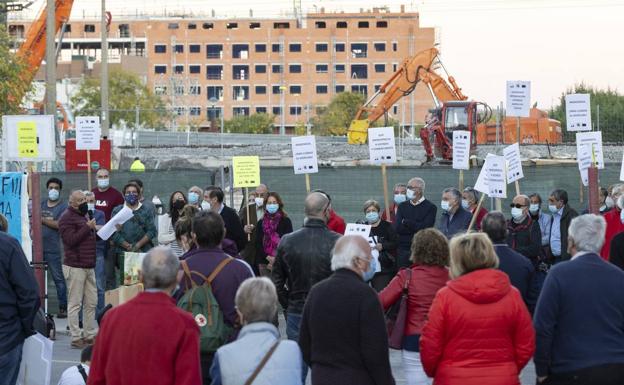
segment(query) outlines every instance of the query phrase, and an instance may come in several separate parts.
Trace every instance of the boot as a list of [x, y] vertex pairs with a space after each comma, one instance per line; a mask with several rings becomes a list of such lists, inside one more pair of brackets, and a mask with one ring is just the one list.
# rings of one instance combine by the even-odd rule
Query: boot
[[59, 311], [57, 315], [57, 318], [60, 319], [66, 319], [67, 317], [67, 307], [65, 306], [59, 306]]

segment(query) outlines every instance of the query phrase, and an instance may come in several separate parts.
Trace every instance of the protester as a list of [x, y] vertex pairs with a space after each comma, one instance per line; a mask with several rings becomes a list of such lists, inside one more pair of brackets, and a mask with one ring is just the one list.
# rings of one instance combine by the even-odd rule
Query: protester
[[419, 351], [419, 341], [426, 318], [435, 295], [440, 288], [444, 287], [449, 277], [448, 267], [449, 253], [448, 242], [445, 236], [437, 229], [432, 228], [419, 231], [413, 238], [410, 258], [412, 266], [399, 272], [385, 289], [378, 295], [383, 308], [387, 310], [401, 299], [404, 287], [407, 287], [407, 305], [406, 322], [402, 347], [402, 365], [405, 372], [405, 377], [408, 385], [428, 384], [428, 380], [421, 363]]
[[[190, 271], [199, 273], [204, 277], [209, 277], [225, 259], [231, 260], [217, 274], [211, 284], [212, 291], [222, 313], [226, 324], [233, 329], [237, 320], [237, 316], [234, 303], [236, 292], [243, 281], [253, 276], [251, 269], [241, 261], [233, 259], [225, 253], [220, 246], [226, 231], [222, 217], [214, 211], [201, 211], [192, 218], [192, 238], [197, 247], [185, 254], [185, 261]], [[212, 362], [214, 352], [210, 353], [202, 353], [201, 358], [202, 375], [204, 384], [210, 384], [210, 376], [209, 372]], [[181, 298], [192, 286], [192, 282], [185, 276], [180, 283], [180, 291], [176, 297]], [[193, 273], [193, 282], [201, 286], [205, 279]]]
[[67, 317], [67, 289], [65, 280], [62, 269], [62, 260], [61, 243], [58, 228], [58, 220], [67, 208], [67, 203], [62, 200], [60, 196], [63, 184], [61, 180], [57, 178], [49, 178], [46, 183], [46, 187], [48, 192], [47, 197], [42, 200], [41, 205], [42, 238], [43, 254], [44, 261], [47, 262], [49, 271], [55, 284], [58, 302], [59, 310], [57, 314], [57, 318], [62, 319]]
[[72, 366], [68, 368], [63, 372], [59, 381], [57, 385], [85, 385], [87, 382], [89, 372], [89, 368], [91, 364], [92, 356], [93, 345], [88, 345], [82, 350], [81, 355], [80, 364]]
[[[243, 205], [238, 214], [240, 221], [249, 240], [241, 252], [243, 259], [256, 268], [257, 265], [256, 258], [258, 251], [256, 246], [257, 242], [257, 230], [256, 226], [263, 217], [265, 210], [265, 203], [268, 197], [269, 190], [266, 185], [260, 184], [255, 190], [253, 194], [253, 198], [247, 205]], [[247, 212], [249, 212], [249, 221], [247, 218]]]
[[611, 242], [615, 235], [624, 231], [624, 223], [620, 220], [622, 209], [622, 202], [618, 199], [624, 195], [624, 184], [616, 184], [612, 189], [612, 196], [615, 202], [617, 202], [615, 209], [603, 214], [606, 221], [606, 225], [605, 242], [600, 253], [603, 259], [608, 260], [610, 253]]
[[279, 301], [285, 310], [286, 316], [286, 333], [288, 338], [292, 340], [298, 340], [302, 312], [308, 293], [313, 285], [323, 280], [331, 275], [331, 252], [340, 235], [328, 229], [327, 224], [330, 214], [330, 202], [326, 194], [318, 192], [312, 192], [305, 199], [305, 215], [306, 219], [302, 228], [292, 233], [282, 237], [277, 249], [276, 258], [272, 272], [272, 279], [276, 286]]
[[169, 246], [177, 257], [180, 257], [184, 252], [183, 248], [177, 243], [175, 232], [175, 225], [182, 214], [183, 210], [187, 203], [187, 199], [182, 191], [176, 191], [171, 194], [169, 201], [169, 213], [159, 221], [158, 236], [158, 243], [162, 246]]
[[[214, 358], [210, 373], [212, 380], [212, 385], [246, 385], [255, 371], [260, 370], [252, 383], [258, 385], [262, 384], [271, 385], [293, 385], [302, 384], [302, 361], [301, 352], [296, 342], [290, 341], [280, 341], [280, 335], [278, 329], [271, 323], [277, 315], [278, 302], [275, 287], [269, 278], [250, 278], [242, 283], [236, 294], [235, 301], [237, 313], [243, 326], [236, 341], [230, 343], [218, 349]], [[269, 358], [264, 365], [262, 364], [267, 357]]]
[[503, 213], [498, 211], [494, 211], [487, 214], [482, 223], [482, 230], [488, 237], [494, 245], [494, 249], [499, 260], [499, 269], [507, 274], [512, 284], [520, 293], [531, 312], [534, 308], [539, 294], [538, 287], [533, 283], [535, 270], [534, 266], [528, 258], [516, 251], [508, 245], [507, 240], [509, 237], [508, 233], [507, 222]]
[[424, 180], [420, 178], [413, 178], [408, 182], [406, 192], [408, 201], [399, 204], [394, 224], [394, 228], [399, 236], [399, 240], [397, 252], [397, 268], [408, 267], [410, 264], [411, 247], [413, 236], [422, 229], [434, 227], [437, 210], [436, 206], [424, 197], [426, 184]]
[[532, 193], [534, 194], [529, 195], [530, 203], [529, 210], [532, 220], [538, 222], [540, 228], [541, 236], [542, 256], [546, 257], [550, 255], [550, 236], [551, 216], [543, 212], [541, 208], [542, 206], [542, 199], [540, 195], [536, 193]]
[[561, 189], [554, 189], [551, 193], [548, 199], [549, 205], [549, 210], [552, 215], [550, 230], [550, 249], [551, 255], [550, 262], [555, 263], [571, 259], [571, 257], [567, 250], [568, 228], [573, 218], [578, 216], [577, 212], [568, 205], [568, 195], [566, 191]]
[[517, 195], [513, 200], [511, 207], [511, 218], [508, 222], [508, 235], [507, 242], [512, 249], [528, 258], [532, 261], [537, 261], [541, 254], [541, 242], [542, 240], [539, 222], [533, 220], [529, 214], [530, 198], [525, 195]]
[[132, 164], [131, 163], [130, 170], [132, 172], [137, 172], [135, 173], [144, 172], [145, 170], [145, 166], [141, 161], [139, 157], [135, 157]]
[[436, 294], [420, 339], [421, 360], [426, 373], [433, 378], [436, 385], [454, 384], [471, 385], [483, 385], [520, 384], [518, 376], [533, 354], [535, 347], [535, 338], [530, 315], [518, 291], [512, 287], [506, 274], [496, 269], [498, 262], [493, 246], [485, 234], [473, 233], [456, 236], [450, 242], [450, 268], [452, 280]]
[[[95, 275], [96, 279], [97, 295], [96, 318], [103, 310], [105, 306], [106, 276], [105, 269], [105, 254], [107, 245], [107, 241], [103, 240], [96, 236], [96, 254]], [[89, 190], [84, 192], [88, 208], [87, 214], [89, 218], [95, 219], [96, 225], [96, 231], [100, 230], [106, 223], [104, 212], [95, 208], [95, 194]]]
[[[125, 252], [136, 252], [143, 253], [149, 251], [153, 246], [152, 241], [156, 236], [156, 230], [152, 216], [139, 200], [140, 187], [135, 184], [131, 183], [124, 186], [123, 190], [125, 202], [125, 206], [132, 210], [134, 216], [122, 225], [117, 227], [117, 231], [112, 235], [111, 239], [114, 245], [120, 273], [120, 284], [124, 283], [124, 260]], [[113, 211], [113, 216], [123, 209], [124, 206], [117, 206]]]
[[387, 212], [384, 208], [381, 213], [381, 219], [390, 223], [394, 223], [396, 218], [396, 214], [398, 210], [399, 205], [407, 200], [406, 194], [407, 186], [405, 183], [396, 183], [393, 189], [393, 201], [392, 205], [389, 210], [389, 217], [387, 216]]
[[624, 286], [624, 271], [601, 259], [599, 252], [604, 242], [606, 222], [602, 216], [588, 214], [573, 219], [570, 225], [567, 240], [568, 253], [573, 256], [570, 261], [553, 267], [548, 274], [536, 310], [534, 320], [537, 339], [537, 348], [534, 359], [538, 382], [546, 384], [586, 384], [621, 385], [624, 381]]
[[180, 246], [184, 252], [180, 259], [185, 259], [187, 253], [196, 248], [192, 236], [192, 218], [200, 211], [197, 207], [190, 205], [186, 205], [183, 209], [181, 214], [175, 226], [175, 233], [176, 241]]
[[[480, 193], [472, 187], [466, 187], [462, 193], [462, 207], [466, 210], [468, 210], [473, 216], [478, 206], [478, 204], [480, 197]], [[481, 230], [481, 223], [483, 219], [488, 212], [488, 210], [482, 205], [477, 215], [474, 227], [477, 231]]]
[[207, 193], [206, 193], [211, 210], [221, 215], [224, 222], [226, 231], [225, 238], [229, 239], [235, 243], [238, 251], [243, 250], [248, 241], [247, 234], [245, 234], [243, 227], [235, 210], [225, 205], [224, 200], [225, 195], [222, 189], [216, 186], [211, 186], [206, 189]]
[[456, 188], [447, 188], [443, 190], [441, 205], [442, 213], [438, 226], [438, 229], [449, 239], [450, 239], [457, 234], [468, 230], [472, 217], [471, 213], [463, 208], [461, 205], [461, 193]]
[[200, 209], [205, 210], [209, 210], [210, 208], [209, 202], [206, 202], [206, 208], [201, 204], [203, 203], [202, 198], [204, 195], [204, 191], [200, 187], [196, 186], [192, 186], [189, 190], [187, 195], [188, 197], [188, 204], [192, 205]]
[[370, 237], [373, 241], [374, 247], [372, 251], [374, 257], [379, 261], [380, 271], [375, 274], [371, 281], [371, 286], [378, 292], [385, 288], [396, 273], [397, 269], [396, 264], [396, 251], [398, 244], [398, 236], [389, 222], [381, 220], [380, 215], [380, 205], [374, 200], [369, 200], [364, 203], [363, 210], [365, 215], [366, 223], [371, 225]]
[[[68, 320], [71, 337], [71, 347], [81, 349], [88, 345], [93, 344], [97, 331], [97, 326], [95, 320], [95, 314], [98, 297], [95, 272], [96, 258], [96, 235], [97, 227], [95, 218], [87, 218], [88, 206], [85, 195], [81, 190], [75, 190], [70, 196], [68, 208], [59, 220], [59, 230], [64, 250], [63, 274], [67, 282], [68, 290]], [[83, 313], [83, 322], [84, 328], [81, 334], [79, 323], [79, 314], [82, 307]]]
[[4, 215], [0, 213], [0, 232], [4, 232], [7, 233], [9, 229], [8, 226], [8, 221]]
[[151, 200], [146, 200], [144, 194], [144, 186], [142, 180], [141, 180], [137, 178], [129, 179], [127, 183], [133, 183], [139, 186], [140, 191], [139, 192], [139, 201], [147, 210], [153, 218], [156, 218], [156, 208], [154, 204]]
[[331, 260], [331, 268], [334, 272], [329, 278], [315, 285], [310, 291], [303, 311], [299, 341], [304, 360], [312, 369], [312, 385], [340, 385], [394, 384], [389, 359], [387, 337], [383, 315], [378, 298], [373, 290], [365, 283], [374, 273], [373, 259], [368, 241], [356, 234], [343, 237], [337, 241]]
[[325, 192], [321, 190], [314, 190], [314, 192], [318, 192], [325, 195], [329, 201], [329, 215], [330, 213], [329, 219], [327, 222], [327, 227], [331, 230], [341, 235], [345, 233], [346, 228], [346, 224], [343, 218], [337, 214], [333, 208], [331, 199], [330, 195]]
[[148, 384], [171, 385], [197, 385], [201, 383], [199, 355], [199, 331], [194, 319], [190, 314], [176, 307], [170, 296], [177, 284], [176, 279], [179, 267], [178, 260], [169, 248], [158, 247], [149, 251], [143, 260], [140, 274], [145, 290], [132, 300], [108, 311], [103, 319], [99, 336], [93, 352], [93, 359], [89, 376], [89, 385], [141, 385]]
[[256, 251], [256, 255], [253, 266], [255, 272], [263, 276], [270, 276], [275, 259], [276, 251], [282, 237], [285, 235], [293, 232], [292, 222], [284, 210], [284, 204], [279, 194], [275, 192], [269, 192], [267, 196], [266, 204], [264, 204], [266, 210], [262, 218], [257, 223], [256, 243], [255, 247]]
[[603, 187], [600, 187], [599, 201], [600, 205], [599, 212], [603, 215], [609, 211], [611, 211], [615, 205], [615, 202], [612, 197], [609, 193], [607, 189]]
[[18, 241], [7, 233], [0, 231], [0, 375], [0, 385], [15, 385], [16, 383], [22, 357], [22, 349], [25, 339], [36, 332], [33, 329], [33, 322], [40, 305], [38, 285], [31, 267]]

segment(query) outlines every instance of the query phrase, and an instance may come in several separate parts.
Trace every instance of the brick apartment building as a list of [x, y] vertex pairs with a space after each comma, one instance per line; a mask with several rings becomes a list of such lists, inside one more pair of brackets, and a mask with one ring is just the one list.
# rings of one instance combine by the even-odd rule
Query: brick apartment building
[[[375, 8], [357, 13], [309, 13], [299, 20], [292, 18], [258, 19], [253, 17], [232, 19], [166, 17], [113, 19], [109, 34], [109, 59], [112, 65], [133, 71], [144, 77], [149, 87], [164, 98], [178, 117], [177, 124], [191, 123], [200, 127], [217, 129], [221, 113], [226, 120], [233, 116], [266, 113], [275, 115], [275, 126], [291, 128], [298, 124], [305, 124], [318, 108], [327, 105], [333, 96], [344, 91], [358, 92], [370, 97], [392, 74], [403, 59], [419, 51], [433, 46], [435, 42], [435, 29], [419, 27], [419, 14]], [[79, 78], [83, 75], [98, 76], [100, 56], [100, 23], [96, 20], [75, 20], [71, 19], [64, 36], [57, 78]], [[412, 96], [399, 101], [389, 113], [407, 127], [412, 123], [422, 123], [427, 110], [433, 103], [426, 87], [418, 87]], [[11, 20], [8, 32], [20, 38], [30, 23]], [[43, 67], [38, 78], [45, 73]]]

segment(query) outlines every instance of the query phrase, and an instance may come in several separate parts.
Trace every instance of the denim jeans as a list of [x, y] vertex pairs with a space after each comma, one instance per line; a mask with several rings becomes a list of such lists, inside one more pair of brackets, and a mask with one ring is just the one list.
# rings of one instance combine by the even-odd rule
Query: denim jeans
[[[302, 318], [302, 314], [290, 313], [286, 313], [286, 330], [287, 338], [296, 342], [298, 342], [301, 322]], [[302, 380], [305, 385], [308, 369], [307, 364], [303, 361], [302, 374]]]
[[424, 371], [420, 358], [419, 352], [415, 352], [406, 350], [402, 350], [402, 361], [403, 367], [405, 374], [406, 381], [408, 385], [429, 385], [432, 381], [427, 376]]
[[67, 289], [65, 280], [63, 275], [62, 266], [62, 259], [60, 254], [52, 253], [44, 253], [44, 259], [48, 264], [49, 272], [55, 284], [58, 300], [59, 308], [67, 308]]
[[19, 372], [22, 356], [23, 342], [11, 350], [3, 354], [0, 354], [0, 385], [15, 385]]
[[105, 249], [96, 248], [96, 261], [95, 272], [96, 278], [97, 296], [96, 317], [100, 314], [104, 307], [106, 282], [105, 261]]

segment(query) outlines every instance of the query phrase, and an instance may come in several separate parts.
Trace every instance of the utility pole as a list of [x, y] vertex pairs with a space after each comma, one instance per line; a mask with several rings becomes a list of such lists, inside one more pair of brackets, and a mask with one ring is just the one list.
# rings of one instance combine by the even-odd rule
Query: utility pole
[[55, 38], [56, 32], [55, 1], [48, 1], [46, 7], [46, 102], [45, 107], [46, 114], [54, 116], [54, 122], [56, 122], [56, 55]]
[[108, 99], [109, 95], [108, 66], [108, 44], [107, 37], [109, 24], [107, 20], [107, 17], [105, 0], [101, 0], [101, 132], [103, 137], [106, 138], [109, 136], [109, 125], [110, 127], [109, 118], [109, 106]]

